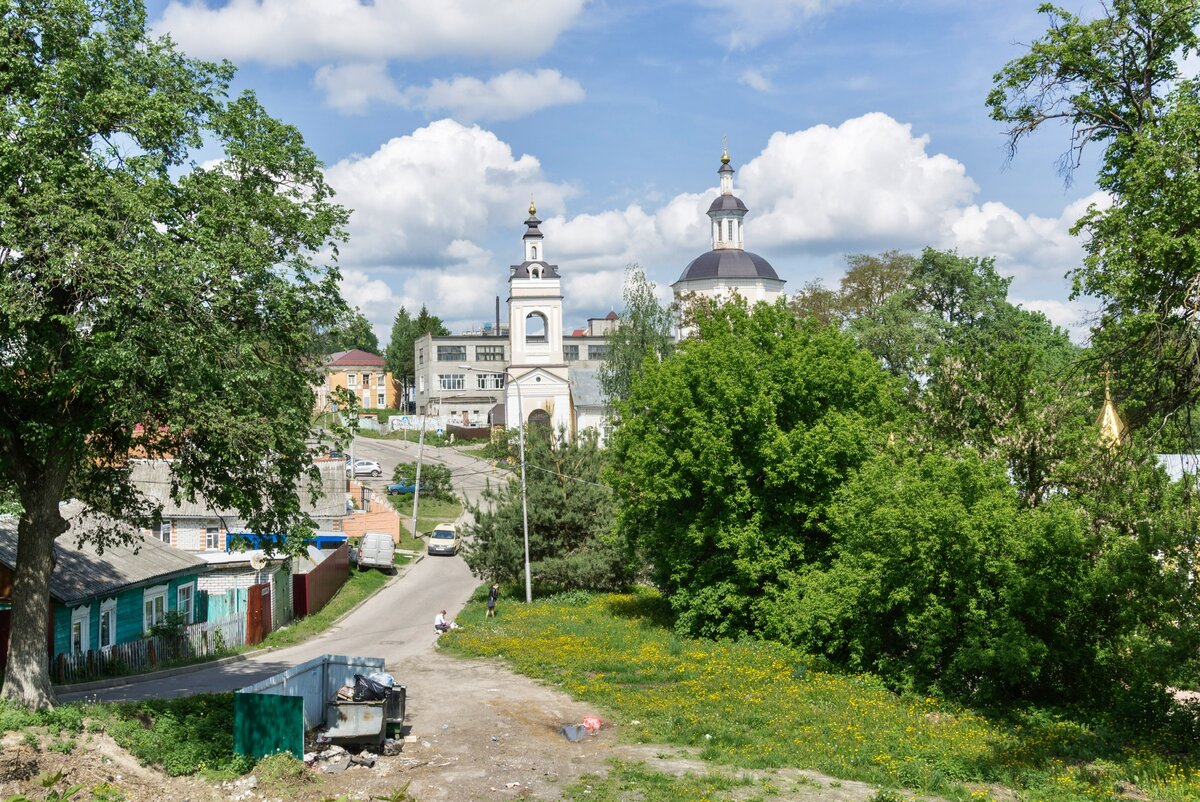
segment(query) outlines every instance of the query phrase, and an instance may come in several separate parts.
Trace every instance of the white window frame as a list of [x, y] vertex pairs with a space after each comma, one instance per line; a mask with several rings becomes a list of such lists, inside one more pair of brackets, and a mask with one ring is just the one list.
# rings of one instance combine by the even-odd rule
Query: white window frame
[[[206, 551], [219, 550], [223, 550], [223, 546], [219, 524], [217, 526], [206, 524], [204, 531], [204, 548]], [[215, 534], [215, 540], [210, 540], [210, 535]]]
[[161, 541], [169, 545], [172, 541], [172, 530], [173, 528], [172, 521], [169, 520], [161, 522], [159, 529], [159, 537]]
[[71, 613], [70, 654], [86, 654], [90, 649], [90, 633], [89, 629], [91, 604], [73, 608]]
[[361, 405], [363, 409], [372, 409], [371, 400], [371, 390], [365, 386], [362, 390]]
[[476, 373], [477, 385], [477, 389], [482, 390], [499, 390], [504, 389], [505, 383], [505, 374], [501, 373]]
[[347, 389], [353, 390], [357, 388], [357, 373], [353, 372], [349, 372], [347, 375]]
[[377, 392], [376, 404], [377, 408], [382, 409], [386, 407], [386, 389], [379, 389]]
[[423, 393], [425, 392], [425, 376], [421, 374], [418, 378], [418, 392]]
[[[143, 618], [143, 632], [149, 632], [152, 626], [164, 620], [169, 609], [167, 602], [168, 585], [164, 584], [144, 589], [142, 606]], [[161, 601], [161, 618], [157, 617], [154, 603], [157, 599]], [[150, 606], [149, 615], [146, 607]]]
[[[101, 602], [98, 626], [98, 645], [101, 650], [105, 650], [116, 644], [116, 598], [110, 598]], [[104, 643], [104, 624], [106, 617], [109, 621], [109, 643]]]
[[379, 372], [381, 373], [376, 373], [376, 387], [385, 387], [385, 373]]
[[464, 380], [464, 374], [438, 374], [439, 386], [441, 390], [461, 390], [465, 389]]
[[194, 582], [177, 586], [177, 604], [176, 609], [184, 614], [184, 620], [187, 625], [193, 623], [194, 617], [195, 587]]

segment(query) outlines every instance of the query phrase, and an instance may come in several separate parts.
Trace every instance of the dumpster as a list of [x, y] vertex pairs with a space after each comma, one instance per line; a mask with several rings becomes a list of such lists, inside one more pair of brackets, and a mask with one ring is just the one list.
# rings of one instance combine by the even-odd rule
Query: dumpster
[[[323, 655], [235, 692], [234, 750], [238, 753], [258, 758], [279, 751], [289, 751], [298, 758], [303, 756], [305, 731], [323, 725], [327, 716], [326, 702], [336, 696], [337, 690], [356, 675], [383, 670], [383, 658], [331, 655]], [[379, 716], [383, 718], [382, 701], [374, 703], [381, 708]]]
[[404, 686], [393, 686], [385, 699], [368, 701], [356, 701], [340, 699], [332, 699], [326, 704], [325, 735], [332, 742], [340, 744], [380, 744], [390, 732], [398, 735], [404, 719], [406, 700], [406, 690]]

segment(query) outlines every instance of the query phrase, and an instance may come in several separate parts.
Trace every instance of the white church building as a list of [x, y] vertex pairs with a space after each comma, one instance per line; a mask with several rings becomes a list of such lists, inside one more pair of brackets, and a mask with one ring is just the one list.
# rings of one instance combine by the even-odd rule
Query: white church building
[[[467, 426], [501, 425], [516, 429], [520, 422], [546, 424], [571, 436], [588, 427], [603, 431], [608, 405], [600, 389], [597, 372], [606, 357], [606, 336], [620, 324], [615, 313], [588, 321], [587, 328], [565, 333], [561, 277], [557, 266], [547, 261], [544, 236], [532, 201], [522, 241], [523, 261], [509, 267], [508, 330], [498, 320], [477, 332], [447, 336], [424, 335], [414, 343], [416, 413]], [[765, 258], [744, 249], [744, 226], [748, 208], [733, 192], [733, 170], [726, 150], [719, 169], [720, 193], [708, 208], [713, 248], [690, 262], [672, 287], [678, 300], [697, 295], [722, 302], [738, 296], [752, 304], [762, 301], [772, 303], [784, 294], [784, 282]]]

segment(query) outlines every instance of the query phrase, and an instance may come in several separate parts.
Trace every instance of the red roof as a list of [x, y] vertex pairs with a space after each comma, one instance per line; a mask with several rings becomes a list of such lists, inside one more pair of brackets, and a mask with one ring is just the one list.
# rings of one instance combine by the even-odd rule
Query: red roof
[[608, 320], [617, 320], [618, 316], [614, 309], [607, 314], [606, 319]]
[[333, 353], [328, 356], [325, 363], [326, 367], [385, 367], [386, 363], [383, 357], [358, 349]]

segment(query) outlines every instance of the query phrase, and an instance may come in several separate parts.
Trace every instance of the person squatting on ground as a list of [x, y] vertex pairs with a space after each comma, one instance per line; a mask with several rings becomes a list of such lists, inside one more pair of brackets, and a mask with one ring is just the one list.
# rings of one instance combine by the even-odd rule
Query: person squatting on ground
[[446, 615], [446, 610], [442, 609], [435, 617], [434, 627], [437, 634], [441, 634], [447, 631], [451, 628], [451, 624], [447, 622]]
[[499, 586], [497, 583], [493, 583], [489, 589], [487, 600], [487, 608], [486, 617], [495, 617], [495, 609], [499, 593]]

